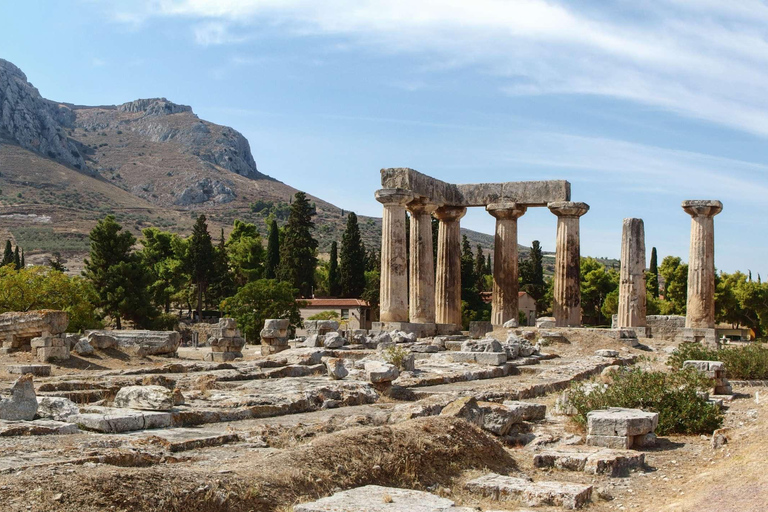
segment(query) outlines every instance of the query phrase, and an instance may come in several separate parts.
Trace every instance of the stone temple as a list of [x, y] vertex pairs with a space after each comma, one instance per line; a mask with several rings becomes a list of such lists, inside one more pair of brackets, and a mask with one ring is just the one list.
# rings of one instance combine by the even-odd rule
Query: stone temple
[[[570, 182], [561, 180], [451, 185], [408, 168], [381, 169], [382, 188], [376, 192], [376, 199], [383, 204], [381, 264], [380, 322], [374, 324], [374, 330], [385, 331], [397, 330], [415, 333], [420, 336], [452, 333], [461, 330], [460, 221], [468, 207], [483, 207], [495, 220], [493, 286], [491, 322], [495, 327], [510, 322], [516, 325], [518, 310], [518, 282], [517, 223], [530, 207], [548, 207], [557, 217], [557, 238], [553, 312], [558, 326], [567, 327], [581, 325], [580, 288], [580, 251], [579, 218], [589, 210], [588, 204], [571, 201]], [[437, 257], [435, 262], [431, 228], [431, 216], [439, 220]], [[411, 214], [410, 233], [405, 233], [406, 209]], [[406, 236], [410, 236], [410, 263], [406, 257]]]

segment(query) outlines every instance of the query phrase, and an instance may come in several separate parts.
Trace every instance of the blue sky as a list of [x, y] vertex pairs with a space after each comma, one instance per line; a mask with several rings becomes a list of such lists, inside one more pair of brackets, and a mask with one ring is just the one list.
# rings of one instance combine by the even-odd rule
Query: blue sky
[[[644, 218], [647, 246], [687, 260], [690, 219], [679, 206], [683, 199], [721, 199], [725, 209], [716, 219], [716, 266], [724, 271], [748, 270], [768, 277], [768, 241], [764, 219], [768, 190], [768, 4], [759, 1], [675, 0], [624, 1], [460, 0], [219, 0], [45, 1], [0, 2], [0, 56], [18, 65], [45, 97], [82, 104], [114, 104], [157, 95], [192, 106], [199, 117], [236, 128], [248, 138], [260, 171], [360, 214], [380, 215], [380, 205], [373, 199], [382, 167], [408, 166], [443, 180], [458, 183], [567, 178], [572, 184], [573, 199], [591, 204], [591, 211], [582, 218], [582, 254], [619, 257], [622, 218]], [[519, 219], [519, 241], [525, 245], [538, 238], [546, 250], [554, 249], [556, 219], [546, 209], [536, 208]], [[461, 222], [468, 227], [491, 234], [494, 219], [475, 208]]]

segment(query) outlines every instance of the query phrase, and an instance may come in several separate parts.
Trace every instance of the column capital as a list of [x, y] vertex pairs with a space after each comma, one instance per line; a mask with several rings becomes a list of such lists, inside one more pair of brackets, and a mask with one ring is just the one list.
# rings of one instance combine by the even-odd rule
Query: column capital
[[682, 202], [682, 207], [684, 211], [693, 217], [713, 217], [721, 212], [723, 208], [723, 206], [721, 202], [717, 200], [686, 200]]
[[486, 211], [498, 220], [509, 219], [517, 219], [527, 212], [527, 207], [513, 202], [504, 202], [500, 203], [493, 203], [486, 205]]
[[403, 205], [412, 200], [414, 196], [413, 193], [405, 189], [393, 188], [395, 189], [380, 189], [375, 192], [375, 196], [376, 200], [385, 205]]
[[466, 213], [467, 209], [466, 207], [454, 206], [441, 206], [435, 210], [434, 215], [438, 220], [451, 222], [452, 221], [457, 221], [464, 217]]
[[432, 203], [430, 199], [423, 197], [416, 197], [405, 205], [408, 211], [413, 214], [431, 214], [442, 205]]
[[579, 217], [587, 213], [590, 207], [585, 203], [581, 202], [563, 201], [554, 202], [548, 203], [547, 207], [549, 208], [552, 213], [559, 217]]

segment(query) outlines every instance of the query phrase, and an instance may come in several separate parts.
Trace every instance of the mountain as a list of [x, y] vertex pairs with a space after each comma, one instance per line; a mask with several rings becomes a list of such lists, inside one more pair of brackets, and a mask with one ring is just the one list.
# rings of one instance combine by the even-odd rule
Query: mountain
[[[155, 226], [187, 235], [196, 216], [205, 212], [213, 238], [217, 240], [221, 229], [229, 231], [235, 218], [255, 223], [265, 232], [264, 221], [271, 212], [282, 223], [297, 189], [259, 171], [248, 141], [236, 130], [200, 119], [189, 106], [176, 104], [164, 98], [140, 99], [119, 105], [85, 106], [44, 99], [18, 67], [0, 58], [0, 243], [9, 237], [27, 250], [27, 261], [42, 264], [53, 251], [64, 253], [71, 271], [79, 269], [88, 247], [88, 233], [97, 220], [110, 213], [137, 236], [144, 227]], [[316, 207], [316, 235], [324, 252], [333, 240], [340, 240], [348, 212], [316, 197], [310, 196]], [[361, 232], [367, 247], [379, 247], [382, 219], [359, 216]], [[479, 244], [489, 251], [493, 240], [490, 235], [464, 230], [474, 245]]]

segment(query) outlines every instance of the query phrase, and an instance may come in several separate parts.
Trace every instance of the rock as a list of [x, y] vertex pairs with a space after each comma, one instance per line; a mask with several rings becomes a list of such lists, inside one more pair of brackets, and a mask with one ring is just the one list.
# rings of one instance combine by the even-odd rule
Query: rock
[[324, 336], [323, 345], [326, 348], [341, 348], [344, 344], [346, 340], [337, 332], [330, 332]]
[[291, 509], [295, 512], [454, 512], [473, 512], [475, 508], [455, 507], [453, 501], [426, 492], [406, 489], [383, 487], [375, 485], [370, 485], [340, 492], [313, 502], [296, 505]]
[[145, 410], [156, 411], [168, 411], [172, 409], [174, 405], [174, 401], [173, 392], [162, 386], [128, 386], [120, 389], [115, 397], [114, 402], [115, 407], [121, 408]]
[[74, 345], [73, 350], [79, 355], [87, 356], [94, 353], [94, 347], [90, 344], [86, 338], [82, 338]]
[[470, 337], [477, 339], [481, 338], [489, 332], [493, 332], [493, 324], [489, 321], [473, 321], [469, 323], [469, 329]]
[[529, 402], [519, 401], [504, 401], [503, 405], [509, 409], [516, 412], [520, 417], [522, 421], [539, 421], [544, 419], [546, 414], [546, 405]]
[[468, 340], [463, 342], [461, 346], [461, 352], [492, 352], [497, 353], [505, 351], [497, 340], [489, 338], [488, 339], [476, 340]]
[[77, 425], [70, 423], [45, 419], [39, 419], [30, 421], [0, 421], [0, 437], [13, 436], [30, 436], [53, 435], [61, 435], [76, 434], [80, 432]]
[[91, 348], [104, 349], [117, 348], [118, 344], [117, 339], [111, 335], [101, 332], [95, 331], [91, 331], [87, 336], [86, 341], [93, 347]]
[[509, 329], [516, 328], [518, 327], [518, 323], [517, 319], [510, 319], [503, 324], [503, 328]]
[[552, 328], [556, 327], [556, 319], [553, 317], [540, 317], [536, 319], [536, 328]]
[[322, 347], [323, 345], [324, 335], [312, 334], [307, 336], [307, 337], [302, 344], [303, 347], [307, 347], [311, 348]]
[[331, 378], [335, 380], [339, 380], [344, 378], [348, 375], [348, 371], [344, 365], [344, 360], [341, 358], [328, 358], [324, 361], [326, 366], [328, 374]]
[[367, 377], [370, 382], [376, 384], [394, 381], [399, 375], [399, 370], [395, 365], [377, 361], [367, 361], [364, 366]]
[[504, 436], [508, 434], [512, 426], [523, 421], [518, 411], [513, 410], [501, 404], [489, 402], [479, 402], [479, 406], [482, 412], [482, 428], [498, 436]]
[[41, 418], [50, 419], [58, 421], [67, 421], [69, 417], [79, 413], [79, 407], [69, 399], [61, 397], [52, 397], [46, 396], [37, 398], [38, 405], [37, 416]]
[[419, 342], [421, 343], [417, 343], [410, 347], [411, 352], [418, 353], [435, 353], [439, 352], [439, 346], [427, 343], [423, 343]]
[[474, 397], [463, 397], [452, 402], [443, 408], [439, 415], [444, 416], [461, 418], [480, 427], [483, 427], [484, 416], [484, 412]]
[[168, 412], [146, 411], [139, 411], [131, 409], [126, 409], [102, 407], [89, 407], [88, 411], [69, 417], [69, 421], [85, 429], [105, 433], [116, 433], [157, 428], [170, 428], [173, 424], [173, 415]]
[[283, 331], [288, 329], [289, 325], [289, 319], [266, 319], [264, 325], [264, 329], [272, 329], [279, 330]]
[[713, 449], [718, 449], [722, 447], [729, 442], [728, 435], [730, 432], [730, 428], [722, 428], [714, 431], [712, 437], [711, 441], [711, 445]]
[[185, 398], [180, 389], [176, 388], [175, 387], [172, 391], [172, 396], [173, 404], [174, 406], [183, 405], [185, 404]]
[[51, 365], [33, 364], [27, 364], [25, 365], [9, 365], [6, 367], [8, 374], [18, 374], [22, 375], [27, 374], [31, 374], [35, 376], [49, 376], [51, 372]]
[[415, 371], [415, 358], [414, 354], [409, 354], [403, 357], [400, 365], [400, 369], [404, 371]]
[[34, 419], [37, 411], [38, 405], [33, 382], [33, 376], [30, 374], [25, 374], [14, 382], [11, 388], [11, 394], [10, 398], [0, 398], [0, 420], [22, 420], [29, 421]]
[[591, 474], [607, 474], [612, 477], [619, 477], [626, 476], [632, 470], [642, 468], [645, 461], [643, 453], [629, 450], [592, 449], [588, 451], [575, 448], [568, 450], [557, 449], [542, 451], [534, 456], [534, 466], [538, 468], [552, 468], [571, 471], [581, 471]]
[[592, 486], [578, 484], [555, 482], [533, 482], [522, 478], [506, 476], [491, 473], [468, 482], [465, 487], [468, 491], [477, 493], [501, 501], [520, 500], [527, 506], [561, 506], [566, 509], [577, 509], [583, 507], [590, 499], [592, 492]]
[[652, 439], [646, 434], [652, 434], [658, 423], [658, 413], [645, 412], [638, 409], [614, 408], [599, 410], [593, 410], [587, 414], [588, 429], [587, 444], [593, 446], [598, 446], [615, 449], [628, 449], [634, 447], [642, 447], [655, 442], [655, 435]]
[[504, 347], [507, 352], [507, 354], [510, 359], [514, 359], [518, 357], [528, 357], [538, 352], [538, 349], [532, 345], [528, 340], [514, 334], [509, 334]]
[[616, 350], [604, 349], [600, 349], [595, 352], [596, 355], [602, 357], [611, 358], [615, 358], [619, 356], [619, 352]]
[[445, 354], [445, 357], [454, 362], [461, 363], [460, 362], [482, 364], [480, 365], [500, 366], [506, 363], [507, 359], [507, 352], [458, 352], [452, 351]]
[[614, 376], [622, 371], [621, 366], [616, 365], [612, 365], [603, 369], [600, 375], [600, 381], [604, 383], [609, 384], [613, 383]]
[[391, 335], [387, 332], [381, 332], [381, 333], [374, 335], [370, 343], [377, 344], [375, 345], [392, 343]]

